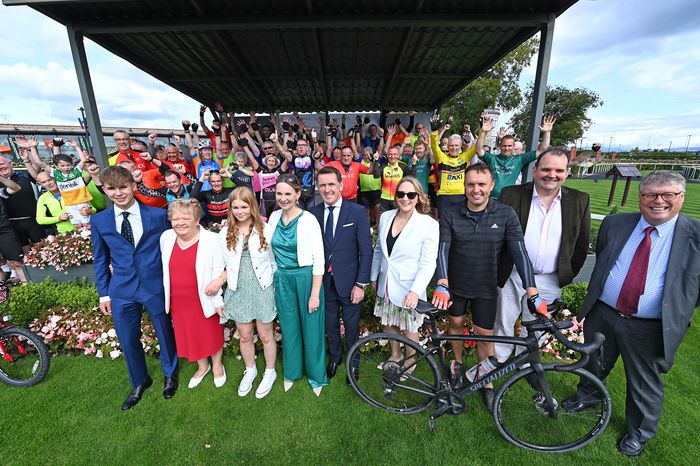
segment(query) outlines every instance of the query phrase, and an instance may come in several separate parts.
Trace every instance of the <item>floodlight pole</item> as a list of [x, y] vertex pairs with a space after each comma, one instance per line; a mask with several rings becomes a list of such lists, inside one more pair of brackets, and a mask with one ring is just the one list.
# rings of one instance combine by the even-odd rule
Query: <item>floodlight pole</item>
[[84, 46], [83, 35], [75, 29], [73, 25], [70, 24], [66, 26], [72, 55], [76, 72], [83, 105], [86, 111], [87, 127], [89, 136], [94, 153], [93, 155], [100, 166], [107, 167], [107, 157], [103, 134], [91, 80], [88, 63]]
[[[556, 14], [549, 13], [547, 22], [542, 27], [540, 31], [540, 40], [533, 93], [530, 119], [528, 133], [526, 138], [528, 151], [536, 150], [539, 143], [539, 127], [541, 123], [544, 107], [548, 75], [551, 52]], [[532, 179], [530, 167], [529, 165], [523, 169], [523, 180], [528, 181]]]

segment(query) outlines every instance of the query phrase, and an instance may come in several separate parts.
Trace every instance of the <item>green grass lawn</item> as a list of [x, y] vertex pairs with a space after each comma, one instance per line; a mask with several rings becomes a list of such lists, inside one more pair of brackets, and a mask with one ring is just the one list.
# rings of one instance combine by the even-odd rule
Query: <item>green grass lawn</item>
[[[618, 212], [638, 212], [638, 181], [633, 181], [631, 185], [626, 205], [625, 207], [620, 206], [621, 201], [624, 190], [625, 181], [620, 179], [617, 184], [616, 193], [612, 205], [608, 208], [607, 203], [612, 181], [610, 179], [606, 180], [601, 180], [596, 183], [592, 180], [582, 179], [575, 179], [569, 178], [564, 185], [589, 193], [591, 200], [591, 211], [595, 214], [607, 215], [616, 204], [618, 207]], [[688, 184], [686, 195], [682, 212], [692, 218], [700, 219], [700, 184]]]
[[[306, 382], [297, 382], [289, 393], [282, 392], [280, 367], [274, 391], [264, 400], [256, 400], [252, 394], [242, 399], [235, 394], [243, 367], [241, 362], [229, 357], [225, 361], [230, 381], [221, 389], [215, 389], [210, 375], [199, 388], [190, 391], [185, 386], [195, 367], [183, 361], [181, 376], [184, 385], [172, 400], [164, 400], [161, 394], [162, 378], [156, 358], [147, 359], [155, 383], [138, 406], [126, 413], [118, 409], [129, 391], [124, 361], [99, 360], [91, 357], [63, 355], [55, 357], [45, 382], [25, 390], [0, 385], [0, 402], [5, 413], [0, 446], [4, 464], [296, 464], [315, 465], [338, 464], [529, 464], [632, 464], [615, 449], [616, 441], [624, 432], [624, 385], [621, 361], [609, 379], [614, 411], [609, 427], [594, 443], [575, 452], [556, 456], [522, 450], [503, 440], [477, 394], [467, 399], [467, 412], [460, 416], [444, 416], [438, 420], [435, 434], [427, 430], [427, 413], [404, 416], [385, 412], [363, 403], [338, 375], [317, 399]], [[700, 451], [697, 447], [696, 426], [700, 425], [700, 364], [698, 327], [691, 327], [681, 348], [675, 365], [666, 379], [666, 400], [659, 433], [638, 462], [644, 464], [700, 464]], [[697, 314], [693, 324], [700, 324]]]

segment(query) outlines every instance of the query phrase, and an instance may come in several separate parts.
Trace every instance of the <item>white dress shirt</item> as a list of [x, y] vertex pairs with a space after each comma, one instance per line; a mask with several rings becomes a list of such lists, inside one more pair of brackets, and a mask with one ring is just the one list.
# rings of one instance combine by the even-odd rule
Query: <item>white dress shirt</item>
[[137, 246], [143, 233], [143, 229], [139, 206], [138, 202], [134, 202], [130, 208], [123, 210], [116, 206], [114, 206], [116, 229], [118, 233], [121, 233], [121, 229], [123, 221], [123, 212], [129, 212], [128, 220], [131, 225], [134, 239], [134, 246]]
[[[342, 197], [339, 198], [333, 206], [334, 208], [332, 213], [333, 217], [333, 230], [334, 236], [337, 229], [337, 224], [339, 216], [339, 212], [341, 207], [342, 201]], [[326, 234], [325, 230], [325, 226], [328, 218], [329, 212], [329, 205], [324, 203], [324, 216], [323, 231], [324, 235]]]
[[526, 248], [534, 270], [535, 274], [550, 274], [558, 271], [558, 261], [560, 249], [562, 230], [561, 199], [561, 189], [547, 211], [534, 187], [524, 239]]

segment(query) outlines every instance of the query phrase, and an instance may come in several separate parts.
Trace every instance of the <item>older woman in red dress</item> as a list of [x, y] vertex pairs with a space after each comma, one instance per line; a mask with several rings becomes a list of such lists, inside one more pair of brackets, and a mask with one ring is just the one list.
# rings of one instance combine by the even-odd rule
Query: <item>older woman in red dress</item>
[[207, 284], [214, 278], [220, 275], [224, 269], [223, 252], [219, 250], [219, 242], [216, 234], [208, 231], [199, 225], [202, 210], [197, 199], [178, 199], [169, 204], [168, 213], [172, 228], [163, 233], [160, 240], [163, 266], [166, 311], [171, 313], [178, 356], [197, 362], [198, 368], [188, 384], [189, 389], [198, 386], [209, 371], [213, 369], [214, 383], [217, 388], [223, 386], [226, 381], [226, 373], [222, 361], [222, 355], [224, 343], [224, 327], [219, 322], [217, 309], [223, 309], [223, 299], [220, 291], [212, 296], [207, 296], [204, 291]]

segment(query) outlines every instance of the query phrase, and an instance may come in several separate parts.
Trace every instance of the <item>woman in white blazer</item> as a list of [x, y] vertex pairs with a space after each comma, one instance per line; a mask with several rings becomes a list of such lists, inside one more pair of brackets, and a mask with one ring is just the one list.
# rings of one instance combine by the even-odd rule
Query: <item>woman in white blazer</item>
[[253, 383], [258, 374], [255, 359], [254, 331], [257, 326], [259, 338], [262, 342], [265, 359], [265, 372], [255, 394], [258, 399], [265, 397], [270, 391], [276, 378], [275, 368], [277, 347], [274, 337], [273, 322], [276, 316], [273, 276], [276, 266], [270, 243], [272, 236], [272, 228], [263, 222], [260, 216], [258, 204], [252, 191], [246, 187], [238, 187], [232, 191], [228, 198], [227, 226], [221, 230], [218, 236], [219, 246], [223, 254], [226, 270], [221, 276], [214, 279], [207, 287], [207, 294], [216, 294], [226, 282], [227, 288], [224, 300], [224, 308], [220, 311], [221, 323], [233, 320], [239, 333], [240, 351], [246, 367], [238, 389], [238, 396], [245, 396], [251, 391]]
[[[426, 300], [426, 289], [435, 271], [438, 251], [439, 223], [427, 215], [430, 210], [429, 203], [417, 179], [413, 177], [404, 177], [397, 187], [395, 201], [398, 209], [387, 211], [381, 215], [377, 240], [374, 251], [371, 273], [372, 286], [377, 292], [374, 314], [380, 317], [387, 333], [402, 333], [407, 337], [417, 342], [419, 329], [423, 322], [423, 315], [414, 311], [419, 299]], [[398, 343], [392, 346], [392, 361], [399, 361], [403, 359]]]
[[223, 307], [223, 300], [220, 291], [210, 296], [206, 294], [205, 288], [213, 279], [221, 274], [224, 268], [223, 253], [219, 248], [218, 236], [200, 226], [201, 208], [199, 202], [194, 199], [178, 199], [168, 205], [168, 217], [173, 228], [165, 231], [160, 237], [166, 312], [171, 313], [178, 356], [197, 362], [198, 368], [188, 384], [189, 388], [193, 388], [200, 384], [205, 375], [213, 369], [215, 387], [222, 387], [226, 380], [225, 369], [222, 364], [222, 355], [224, 343], [224, 326], [219, 323], [217, 309]]
[[325, 312], [322, 282], [325, 264], [323, 238], [320, 226], [314, 215], [301, 209], [297, 204], [301, 194], [301, 188], [296, 176], [287, 174], [279, 176], [276, 187], [276, 199], [280, 209], [272, 213], [268, 221], [273, 231], [271, 243], [277, 265], [274, 279], [276, 303], [283, 338], [284, 384], [285, 391], [289, 390], [294, 382], [302, 377], [304, 368], [314, 393], [319, 396], [323, 386], [327, 385], [325, 345]]

